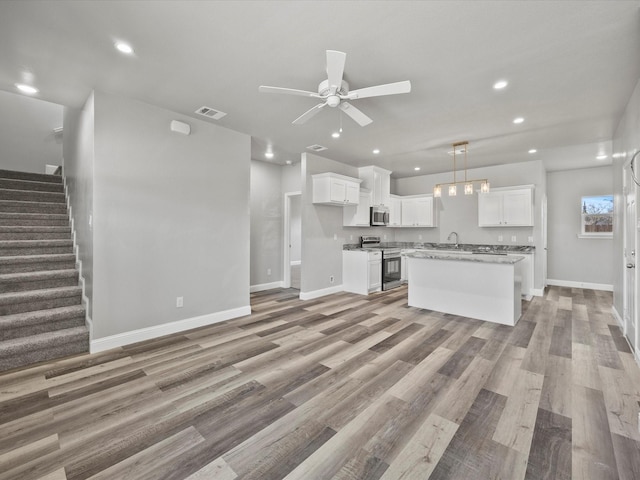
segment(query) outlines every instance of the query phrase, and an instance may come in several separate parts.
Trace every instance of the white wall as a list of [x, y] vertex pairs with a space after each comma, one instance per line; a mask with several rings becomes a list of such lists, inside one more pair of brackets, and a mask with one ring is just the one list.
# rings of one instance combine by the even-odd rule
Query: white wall
[[[250, 137], [209, 123], [136, 101], [103, 93], [95, 92], [95, 150], [93, 204], [93, 340], [106, 337], [121, 336], [144, 328], [159, 332], [158, 328], [174, 322], [204, 317], [205, 322], [249, 307], [249, 217]], [[190, 137], [170, 132], [169, 125], [173, 119], [188, 122], [193, 129]], [[176, 296], [184, 296], [184, 308], [176, 308]]]
[[84, 282], [84, 295], [88, 301], [87, 308], [89, 319], [92, 315], [93, 281], [93, 231], [89, 224], [93, 209], [94, 171], [94, 97], [93, 92], [81, 109], [73, 109], [68, 107], [64, 109], [64, 120], [63, 167], [73, 226], [75, 232], [80, 264], [80, 273]]
[[300, 262], [301, 260], [301, 195], [291, 196], [290, 226], [290, 262]]
[[283, 239], [284, 235], [283, 218], [282, 166], [261, 161], [251, 160], [251, 192], [250, 196], [251, 212], [251, 235], [250, 278], [251, 286], [267, 284], [283, 280]]
[[[447, 243], [447, 236], [453, 231], [459, 233], [459, 242], [469, 244], [483, 244], [532, 245], [536, 247], [534, 288], [543, 289], [543, 255], [542, 201], [546, 191], [546, 175], [541, 161], [468, 169], [468, 179], [487, 178], [492, 188], [531, 184], [535, 185], [534, 198], [534, 227], [491, 228], [478, 226], [478, 203], [477, 194], [468, 196], [462, 195], [451, 197], [445, 194], [435, 202], [440, 225], [435, 228], [394, 228], [396, 241]], [[392, 180], [392, 193], [400, 195], [428, 194], [433, 192], [433, 187], [438, 183], [452, 181], [452, 173], [446, 173], [411, 177]], [[503, 238], [502, 243], [497, 239], [500, 234]], [[533, 242], [529, 242], [529, 237], [533, 237]], [[514, 235], [516, 240], [510, 241]]]
[[590, 239], [577, 237], [581, 230], [581, 200], [582, 196], [613, 194], [613, 166], [602, 166], [604, 167], [548, 172], [547, 177], [548, 207], [548, 278], [550, 283], [555, 284], [566, 282], [594, 284], [590, 287], [612, 288], [614, 273], [614, 260], [613, 239]]
[[62, 135], [53, 133], [54, 128], [63, 127], [63, 106], [31, 97], [0, 91], [0, 168], [10, 170], [37, 173], [45, 173], [45, 164], [62, 165]]

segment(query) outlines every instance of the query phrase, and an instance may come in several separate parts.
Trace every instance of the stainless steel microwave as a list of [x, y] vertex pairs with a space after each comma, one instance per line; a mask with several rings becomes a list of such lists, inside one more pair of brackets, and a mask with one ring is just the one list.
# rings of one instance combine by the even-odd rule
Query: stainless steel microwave
[[370, 226], [384, 226], [388, 225], [389, 221], [389, 208], [384, 206], [371, 206], [370, 209]]

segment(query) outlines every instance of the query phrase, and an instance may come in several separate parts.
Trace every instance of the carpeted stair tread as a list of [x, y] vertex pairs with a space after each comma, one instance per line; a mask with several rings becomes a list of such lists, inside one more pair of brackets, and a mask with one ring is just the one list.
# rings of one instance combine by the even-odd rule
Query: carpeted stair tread
[[0, 293], [16, 292], [21, 291], [30, 291], [42, 289], [58, 288], [64, 286], [73, 286], [78, 284], [78, 272], [75, 268], [65, 270], [51, 270], [28, 272], [21, 272], [4, 274], [0, 274]]
[[42, 202], [35, 201], [9, 200], [0, 198], [0, 212], [17, 213], [43, 213], [66, 214], [67, 212], [65, 203]]
[[9, 226], [69, 226], [69, 220], [66, 214], [29, 213], [28, 213], [0, 212], [0, 225]]
[[0, 169], [0, 178], [11, 179], [18, 179], [32, 181], [36, 181], [54, 183], [58, 183], [62, 184], [62, 177], [58, 175], [35, 173]]
[[86, 313], [85, 307], [81, 305], [68, 306], [1, 316], [0, 317], [0, 341], [29, 336], [47, 332], [80, 326], [84, 326]]
[[71, 239], [71, 230], [69, 226], [0, 226], [0, 240], [39, 240], [62, 239]]
[[58, 203], [65, 203], [66, 199], [64, 193], [58, 192], [47, 192], [11, 189], [6, 189], [0, 188], [0, 199], [5, 200], [14, 200], [35, 202]]
[[0, 189], [7, 189], [29, 191], [40, 191], [62, 193], [64, 192], [64, 185], [60, 183], [44, 182], [40, 181], [17, 179], [12, 179], [0, 178]]
[[0, 256], [0, 271], [6, 273], [13, 273], [47, 270], [63, 270], [75, 268], [76, 261], [73, 253], [67, 254], [24, 255], [14, 256]]
[[0, 371], [6, 370], [38, 362], [80, 353], [88, 352], [89, 342], [89, 332], [85, 326], [76, 327], [7, 340], [0, 343]]
[[71, 297], [82, 294], [82, 290], [80, 286], [66, 286], [56, 288], [35, 290], [20, 292], [12, 292], [0, 294], [0, 306], [9, 304], [31, 302], [39, 300], [44, 300], [63, 297]]

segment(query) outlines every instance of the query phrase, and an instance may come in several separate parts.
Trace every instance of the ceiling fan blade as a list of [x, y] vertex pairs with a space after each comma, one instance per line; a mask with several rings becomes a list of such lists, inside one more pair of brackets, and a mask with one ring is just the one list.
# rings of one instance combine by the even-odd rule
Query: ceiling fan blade
[[259, 92], [264, 93], [273, 93], [293, 95], [309, 97], [320, 98], [320, 96], [315, 92], [294, 89], [277, 87], [267, 86], [259, 86]]
[[346, 53], [332, 50], [326, 50], [327, 58], [327, 67], [328, 83], [330, 88], [333, 87], [337, 90], [341, 88], [343, 76], [346, 57]]
[[304, 113], [299, 117], [292, 122], [295, 125], [299, 125], [303, 124], [318, 113], [327, 103], [321, 103], [316, 105]]
[[350, 100], [371, 97], [407, 93], [411, 91], [411, 85], [410, 81], [403, 81], [394, 83], [381, 85], [350, 91], [344, 98]]
[[340, 102], [339, 108], [347, 114], [361, 126], [365, 126], [372, 123], [372, 119], [371, 119], [361, 111], [352, 105], [347, 102]]

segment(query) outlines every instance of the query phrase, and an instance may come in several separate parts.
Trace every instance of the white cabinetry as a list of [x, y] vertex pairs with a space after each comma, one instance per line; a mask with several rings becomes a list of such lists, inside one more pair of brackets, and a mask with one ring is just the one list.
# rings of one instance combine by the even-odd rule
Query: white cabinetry
[[371, 202], [372, 206], [390, 206], [390, 176], [392, 172], [376, 166], [359, 167], [359, 176], [362, 181], [362, 187], [369, 189], [372, 193], [372, 197]]
[[406, 227], [432, 227], [437, 226], [434, 213], [434, 200], [432, 195], [420, 195], [418, 196], [408, 196], [402, 197], [401, 204], [401, 226]]
[[402, 225], [402, 199], [395, 195], [390, 195], [389, 204], [389, 227], [398, 227]]
[[372, 292], [381, 290], [382, 282], [382, 255], [381, 251], [347, 250], [343, 252], [343, 267], [342, 274], [344, 291], [365, 295]]
[[357, 205], [359, 201], [359, 196], [360, 184], [362, 180], [333, 173], [317, 174], [312, 176], [313, 188], [312, 203], [319, 204], [343, 206], [347, 204]]
[[349, 226], [370, 227], [370, 221], [371, 191], [364, 189], [360, 189], [359, 198], [359, 203], [356, 205], [348, 205], [343, 208], [343, 226]]
[[533, 195], [534, 187], [530, 185], [525, 186], [502, 188], [494, 188], [491, 192], [478, 194], [478, 223], [480, 227], [529, 226], [534, 226], [533, 213]]

